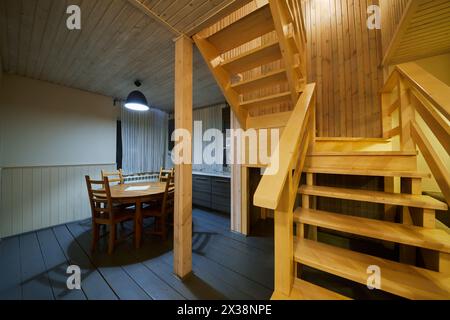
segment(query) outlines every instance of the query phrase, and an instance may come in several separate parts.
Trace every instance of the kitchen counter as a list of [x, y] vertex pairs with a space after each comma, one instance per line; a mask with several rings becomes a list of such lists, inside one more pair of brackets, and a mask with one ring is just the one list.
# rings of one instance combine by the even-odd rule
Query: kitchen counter
[[197, 172], [193, 171], [193, 175], [192, 196], [193, 204], [199, 206], [211, 209], [216, 211], [230, 214], [231, 208], [231, 180], [229, 174], [217, 172], [213, 173], [203, 172]]
[[206, 176], [222, 178], [227, 178], [231, 179], [231, 173], [223, 172], [224, 173], [217, 172], [213, 173], [207, 172], [193, 171], [192, 173], [193, 175]]

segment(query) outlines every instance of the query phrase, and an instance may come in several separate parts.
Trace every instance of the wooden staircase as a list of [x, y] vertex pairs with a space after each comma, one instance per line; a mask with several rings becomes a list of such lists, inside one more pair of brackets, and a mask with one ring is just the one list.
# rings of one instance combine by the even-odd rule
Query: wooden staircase
[[300, 7], [298, 1], [272, 1], [263, 0], [252, 2], [246, 5], [226, 21], [204, 30], [193, 37], [195, 42], [228, 102], [238, 119], [243, 129], [254, 128], [255, 123], [259, 123], [260, 117], [265, 126], [256, 129], [284, 126], [288, 122], [284, 116], [281, 124], [279, 119], [267, 118], [268, 114], [286, 113], [293, 109], [306, 83], [306, 38], [303, 24], [297, 23], [302, 20]]
[[[306, 39], [300, 2], [287, 0], [252, 1], [225, 22], [211, 27], [194, 36], [194, 40], [242, 127], [255, 129], [279, 127], [284, 128], [279, 144], [254, 196], [254, 205], [274, 210], [275, 238], [275, 285], [273, 299], [350, 299], [330, 288], [318, 286], [302, 279], [303, 265], [364, 285], [368, 284], [370, 266], [379, 266], [382, 291], [410, 299], [450, 299], [450, 234], [436, 228], [435, 210], [447, 210], [447, 204], [422, 195], [422, 180], [431, 176], [417, 170], [418, 147], [425, 157], [444, 194], [450, 194], [448, 173], [415, 125], [414, 111], [423, 112], [426, 123], [430, 126], [436, 124], [447, 127], [432, 129], [444, 143], [448, 143], [449, 132], [447, 123], [436, 118], [435, 109], [449, 119], [447, 93], [426, 91], [433, 89], [420, 84], [413, 90], [414, 76], [400, 67], [395, 72], [394, 79], [389, 79], [383, 92], [383, 138], [317, 138], [315, 126], [315, 84], [306, 84]], [[399, 257], [394, 261], [321, 241], [320, 233], [328, 230], [382, 241], [398, 247]], [[319, 199], [340, 199], [384, 205], [384, 220], [376, 220], [361, 216], [317, 210], [317, 204]], [[316, 180], [317, 175], [379, 177], [384, 180], [384, 190], [362, 190], [357, 188], [317, 185]], [[400, 109], [400, 122], [396, 128], [389, 122], [395, 109]], [[398, 96], [390, 93], [398, 88]]]
[[[294, 209], [292, 223], [297, 228], [292, 240], [294, 275], [290, 289], [284, 292], [280, 288], [274, 292], [273, 299], [349, 299], [330, 288], [320, 287], [302, 280], [302, 271], [304, 266], [343, 278], [364, 285], [368, 284], [368, 266], [379, 266], [381, 273], [381, 290], [397, 296], [412, 299], [450, 299], [450, 234], [436, 227], [435, 212], [439, 210], [447, 210], [447, 204], [421, 194], [422, 179], [431, 176], [417, 171], [417, 151], [361, 151], [360, 144], [369, 149], [385, 149], [386, 139], [361, 139], [357, 140], [342, 138], [331, 141], [316, 141], [306, 156], [303, 171], [306, 177], [305, 183], [300, 185], [297, 191], [302, 204]], [[323, 242], [320, 235], [331, 231], [340, 233], [347, 237], [355, 236], [396, 245], [400, 251], [397, 262], [331, 243]], [[390, 221], [373, 219], [362, 216], [355, 216], [344, 212], [336, 213], [316, 209], [319, 199], [340, 199], [384, 205], [386, 213], [393, 210], [394, 216]], [[385, 191], [316, 185], [317, 174], [326, 175], [336, 175], [380, 177], [385, 179]], [[401, 186], [401, 193], [389, 189], [389, 182], [398, 179]], [[348, 151], [340, 152], [336, 151], [335, 144]], [[274, 206], [275, 214], [280, 214]], [[351, 148], [360, 149], [350, 152]], [[260, 186], [264, 187], [264, 180]], [[422, 261], [419, 267], [418, 261]]]

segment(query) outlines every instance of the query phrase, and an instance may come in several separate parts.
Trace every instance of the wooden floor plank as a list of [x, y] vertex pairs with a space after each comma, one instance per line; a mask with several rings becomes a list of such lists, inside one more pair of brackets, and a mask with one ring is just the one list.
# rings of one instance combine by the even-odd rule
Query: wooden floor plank
[[[219, 245], [209, 238], [212, 237], [206, 233], [205, 243], [198, 243], [203, 240], [198, 241], [194, 238], [197, 236], [202, 236], [198, 230], [202, 230], [200, 224], [195, 224], [196, 235], [194, 236], [193, 245], [194, 250], [199, 254], [203, 254], [210, 259], [215, 261], [220, 264], [243, 275], [252, 280], [268, 288], [273, 287], [273, 259], [268, 261], [261, 259], [257, 259], [257, 263], [253, 260], [245, 257], [244, 255], [240, 258], [236, 254], [235, 250], [223, 245]], [[258, 264], [258, 268], [254, 267]]]
[[35, 232], [19, 236], [20, 244], [21, 270], [22, 296], [23, 300], [53, 300], [54, 298], [47, 272], [43, 259], [39, 243]]
[[214, 228], [219, 232], [225, 236], [232, 239], [245, 243], [250, 246], [269, 252], [273, 252], [273, 247], [274, 245], [272, 237], [247, 237], [241, 234], [231, 232], [230, 227], [230, 220], [223, 216], [218, 214], [210, 213], [201, 209], [194, 208], [193, 213], [195, 219], [201, 219], [203, 224], [210, 226]]
[[56, 300], [87, 300], [86, 296], [82, 290], [68, 290], [66, 282], [69, 276], [66, 272], [69, 265], [63, 251], [62, 251], [54, 234], [51, 229], [48, 229], [37, 232], [37, 236], [40, 244], [44, 260], [45, 267], [47, 271], [50, 282]]
[[185, 298], [175, 290], [157, 276], [150, 270], [141, 263], [131, 265], [125, 266], [124, 265], [124, 269], [129, 276], [133, 278], [135, 282], [139, 284], [152, 299], [157, 300], [185, 300]]
[[78, 244], [74, 239], [66, 226], [60, 226], [53, 228], [55, 235], [59, 243], [65, 254], [66, 258], [71, 265], [77, 265], [81, 268], [82, 276], [82, 287], [84, 292], [89, 300], [117, 300], [117, 297], [105, 280], [98, 271]]
[[68, 229], [84, 251], [91, 259], [92, 263], [94, 264], [113, 290], [116, 295], [122, 300], [149, 300], [150, 298], [143, 289], [138, 286], [134, 281], [122, 268], [120, 262], [120, 256], [119, 252], [115, 252], [111, 257], [104, 252], [100, 252], [93, 257], [90, 251], [91, 237], [90, 227], [86, 227], [83, 223], [76, 222], [67, 225]]
[[18, 300], [22, 299], [20, 256], [20, 245], [18, 236], [11, 238], [5, 239], [0, 242], [0, 300]]
[[268, 300], [272, 294], [272, 290], [265, 287], [249, 279], [234, 271], [229, 269], [202, 255], [194, 253], [193, 256], [193, 262], [194, 266], [202, 266], [206, 268], [211, 272], [217, 277], [230, 284], [234, 286], [251, 297], [251, 299], [262, 300]]
[[183, 282], [173, 274], [171, 266], [160, 259], [153, 259], [145, 262], [143, 264], [169, 285], [189, 300], [222, 300], [226, 299], [225, 295], [215, 290], [209, 285], [194, 275], [191, 275], [186, 279]]
[[[204, 265], [198, 264], [193, 263], [193, 272], [197, 277], [217, 291], [222, 293], [227, 299], [247, 300], [251, 299], [251, 296], [246, 294], [236, 287], [231, 285], [219, 277], [218, 278], [215, 272]], [[167, 254], [162, 256], [163, 260], [171, 266], [173, 266], [173, 254]]]

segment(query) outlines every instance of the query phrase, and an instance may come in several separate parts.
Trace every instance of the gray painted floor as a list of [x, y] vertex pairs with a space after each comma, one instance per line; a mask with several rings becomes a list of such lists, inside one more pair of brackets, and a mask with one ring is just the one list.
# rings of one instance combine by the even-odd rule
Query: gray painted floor
[[[67, 299], [71, 300], [126, 299], [269, 299], [273, 289], [273, 237], [246, 237], [229, 232], [229, 218], [201, 210], [194, 209], [193, 260], [193, 275], [183, 283], [173, 275], [173, 256], [171, 239], [165, 242], [156, 237], [146, 237], [141, 248], [137, 250], [133, 247], [131, 238], [117, 247], [113, 256], [106, 255], [106, 239], [102, 240], [96, 254], [92, 255], [90, 251], [91, 229], [89, 220], [69, 224], [6, 239], [0, 242], [0, 300], [11, 299]], [[69, 265], [79, 265], [82, 272], [82, 290], [68, 290], [66, 284], [67, 277], [66, 270]]]

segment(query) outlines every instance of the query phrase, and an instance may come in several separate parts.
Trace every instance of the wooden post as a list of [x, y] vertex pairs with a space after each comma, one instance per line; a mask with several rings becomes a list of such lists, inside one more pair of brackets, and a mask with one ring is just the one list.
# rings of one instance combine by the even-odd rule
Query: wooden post
[[[302, 208], [307, 209], [315, 209], [315, 198], [314, 196], [302, 195]], [[311, 240], [317, 241], [317, 227], [315, 226], [309, 225], [308, 228], [308, 234], [307, 238]], [[306, 173], [306, 183], [309, 187], [314, 185], [314, 174], [312, 173]]]
[[400, 114], [399, 118], [400, 126], [400, 143], [402, 151], [415, 151], [416, 149], [413, 139], [411, 135], [411, 125], [414, 118], [414, 109], [411, 102], [410, 94], [410, 90], [407, 84], [404, 80], [400, 79], [398, 89], [398, 94], [400, 101]]
[[[192, 269], [192, 150], [184, 150], [183, 155], [190, 154], [190, 159], [184, 159], [184, 163], [175, 166], [175, 197], [174, 220], [174, 273], [182, 279], [191, 273]], [[193, 45], [190, 39], [184, 35], [175, 40], [175, 128], [187, 130], [192, 136], [193, 88]], [[192, 144], [189, 142], [189, 148], [192, 149]]]
[[288, 176], [288, 180], [285, 185], [279, 203], [279, 207], [275, 210], [274, 219], [274, 255], [275, 267], [275, 292], [288, 296], [290, 295], [291, 290], [294, 280], [293, 240], [293, 213], [289, 210], [291, 201], [289, 191], [289, 179], [293, 178]]

